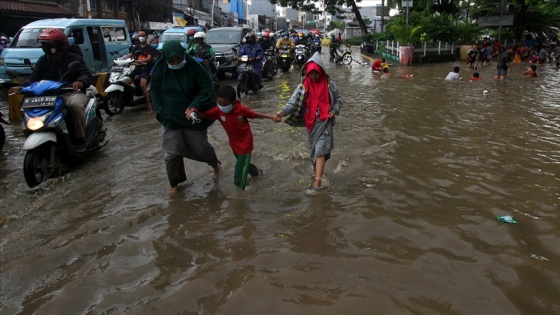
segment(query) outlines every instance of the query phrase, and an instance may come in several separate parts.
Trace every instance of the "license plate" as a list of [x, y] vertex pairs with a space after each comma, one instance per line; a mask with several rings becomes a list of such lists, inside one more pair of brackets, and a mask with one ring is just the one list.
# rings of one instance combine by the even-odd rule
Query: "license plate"
[[122, 73], [124, 69], [124, 67], [122, 66], [113, 66], [110, 70], [110, 72], [118, 73]]
[[22, 108], [27, 108], [48, 107], [54, 107], [57, 97], [58, 96], [41, 96], [37, 97], [28, 97], [24, 99], [22, 104]]

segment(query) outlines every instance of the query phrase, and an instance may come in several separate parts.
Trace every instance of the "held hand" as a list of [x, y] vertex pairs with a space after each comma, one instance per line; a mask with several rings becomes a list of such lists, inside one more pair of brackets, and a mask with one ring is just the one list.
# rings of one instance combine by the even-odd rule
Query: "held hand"
[[331, 110], [328, 115], [328, 119], [331, 119], [335, 117], [335, 112], [332, 110]]
[[279, 116], [279, 114], [275, 114], [277, 115], [272, 116], [272, 120], [276, 123], [277, 123], [282, 121], [282, 117]]
[[73, 90], [76, 91], [82, 89], [84, 87], [83, 82], [77, 81], [75, 82], [73, 82], [72, 85]]
[[187, 108], [187, 111], [186, 109], [185, 114], [186, 118], [190, 120], [190, 115], [193, 111], [193, 109], [191, 108]]

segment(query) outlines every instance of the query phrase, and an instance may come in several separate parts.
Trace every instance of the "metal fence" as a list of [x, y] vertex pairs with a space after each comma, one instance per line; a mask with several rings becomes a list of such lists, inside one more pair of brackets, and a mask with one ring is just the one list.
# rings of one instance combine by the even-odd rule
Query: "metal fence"
[[[454, 44], [446, 43], [440, 41], [435, 43], [431, 43], [425, 42], [414, 45], [414, 54], [422, 54], [423, 56], [432, 55], [451, 55], [455, 54], [457, 49], [458, 45]], [[399, 57], [400, 53], [399, 47], [400, 45], [398, 41], [389, 41], [382, 41], [384, 42], [377, 41], [375, 46], [375, 50]]]

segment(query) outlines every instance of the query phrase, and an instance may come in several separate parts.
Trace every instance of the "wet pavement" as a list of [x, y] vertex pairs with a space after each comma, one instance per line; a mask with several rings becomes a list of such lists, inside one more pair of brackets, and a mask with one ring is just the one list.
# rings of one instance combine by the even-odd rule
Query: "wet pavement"
[[[516, 65], [506, 81], [493, 80], [494, 67], [481, 68], [482, 82], [443, 82], [455, 63], [425, 64], [412, 67], [391, 66], [392, 79], [382, 80], [365, 65], [354, 62], [349, 66], [332, 64], [324, 51], [322, 56], [328, 72], [340, 88], [344, 103], [335, 128], [335, 148], [325, 170], [329, 185], [318, 197], [304, 196], [313, 176], [308, 154], [305, 130], [264, 119], [251, 120], [255, 143], [253, 161], [265, 174], [251, 181], [248, 192], [241, 192], [233, 184], [234, 158], [222, 127], [216, 122], [209, 130], [209, 137], [223, 163], [224, 171], [218, 178], [207, 164], [185, 160], [188, 182], [181, 185], [178, 194], [170, 196], [161, 147], [161, 127], [145, 107], [126, 108], [122, 115], [104, 116], [109, 143], [80, 166], [31, 190], [23, 179], [24, 136], [18, 123], [5, 127], [9, 139], [0, 154], [1, 211], [0, 310], [2, 314], [238, 314], [368, 314], [375, 310], [382, 314], [560, 314], [560, 231], [560, 74], [550, 63], [540, 68], [536, 80], [520, 75], [526, 65]], [[250, 95], [241, 101], [254, 110], [272, 114], [281, 109], [301, 79], [297, 69], [288, 74], [279, 74], [256, 95]], [[496, 215], [514, 215], [517, 226], [498, 222]], [[460, 75], [468, 79], [473, 74], [460, 63]], [[353, 48], [356, 61], [370, 63]], [[414, 79], [397, 77], [414, 73]], [[5, 102], [0, 110], [8, 115]]]

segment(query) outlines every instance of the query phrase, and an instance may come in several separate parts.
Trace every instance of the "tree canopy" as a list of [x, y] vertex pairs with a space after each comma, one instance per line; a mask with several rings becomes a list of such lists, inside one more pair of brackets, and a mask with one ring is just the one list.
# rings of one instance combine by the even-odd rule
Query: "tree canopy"
[[[408, 26], [403, 17], [406, 13], [406, 8], [401, 8], [402, 0], [385, 0], [385, 6], [398, 12], [397, 16], [392, 17], [387, 28], [387, 34], [394, 37], [397, 29], [401, 35], [417, 26], [421, 26], [422, 38], [433, 40], [464, 42], [472, 41], [482, 32], [506, 36], [512, 40], [521, 41], [524, 31], [542, 31], [551, 26], [560, 27], [560, 0], [414, 0], [414, 5], [409, 10]], [[359, 11], [361, 0], [325, 0], [326, 7], [325, 11], [334, 15], [341, 14], [343, 5], [350, 8], [355, 15], [358, 22], [364, 33], [368, 34], [368, 27]], [[319, 4], [324, 0], [269, 0], [271, 3], [304, 11], [318, 13]], [[503, 26], [502, 34], [498, 34], [498, 27], [490, 26], [483, 30], [477, 23], [479, 17], [492, 16], [514, 15], [514, 22], [512, 26]], [[391, 31], [391, 24], [399, 25], [398, 27], [393, 26], [393, 31]], [[400, 25], [406, 25], [404, 31]], [[502, 3], [506, 4], [502, 10]]]

